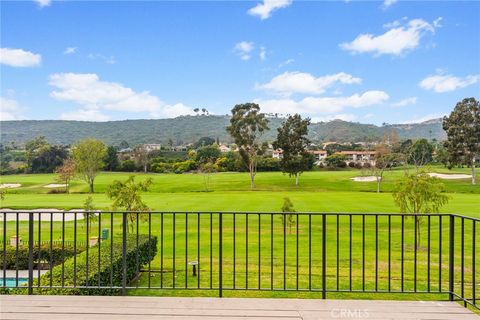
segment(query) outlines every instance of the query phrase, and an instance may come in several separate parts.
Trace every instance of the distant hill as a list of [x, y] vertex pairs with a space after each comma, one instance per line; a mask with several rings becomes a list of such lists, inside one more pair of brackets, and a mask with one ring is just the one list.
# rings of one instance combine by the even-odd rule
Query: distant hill
[[[133, 145], [144, 143], [167, 143], [170, 138], [178, 145], [197, 141], [200, 137], [207, 136], [217, 138], [223, 142], [231, 142], [231, 138], [226, 131], [230, 118], [226, 116], [209, 116], [182, 116], [171, 119], [136, 120], [97, 122], [51, 120], [38, 120], [4, 121], [0, 122], [1, 142], [5, 144], [14, 141], [21, 144], [43, 134], [52, 144], [71, 144], [80, 139], [87, 137], [94, 137], [102, 140], [109, 145], [117, 145], [124, 140]], [[445, 133], [442, 128], [441, 119], [438, 119], [416, 124], [404, 124], [379, 126], [335, 120], [330, 122], [321, 122], [311, 124], [309, 132], [310, 139], [317, 142], [328, 141], [348, 142], [371, 141], [380, 139], [386, 131], [393, 128], [397, 130], [401, 138], [425, 138], [441, 140], [445, 139]], [[267, 141], [274, 141], [276, 134], [276, 129], [282, 124], [283, 118], [270, 118], [270, 130], [262, 138]]]

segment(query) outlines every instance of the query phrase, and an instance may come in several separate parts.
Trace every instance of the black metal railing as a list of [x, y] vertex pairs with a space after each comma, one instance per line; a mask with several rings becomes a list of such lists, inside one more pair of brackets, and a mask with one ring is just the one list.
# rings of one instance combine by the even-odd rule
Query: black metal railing
[[227, 290], [291, 291], [317, 292], [325, 299], [329, 293], [402, 293], [445, 294], [449, 300], [458, 300], [479, 309], [478, 295], [480, 260], [478, 256], [478, 219], [454, 214], [427, 214], [301, 213], [211, 212], [93, 212], [88, 214], [80, 212], [63, 212], [43, 213], [34, 219], [34, 212], [0, 212], [2, 272], [0, 276], [0, 289], [39, 295], [48, 291], [61, 294], [126, 294], [128, 290], [217, 290], [220, 297]]

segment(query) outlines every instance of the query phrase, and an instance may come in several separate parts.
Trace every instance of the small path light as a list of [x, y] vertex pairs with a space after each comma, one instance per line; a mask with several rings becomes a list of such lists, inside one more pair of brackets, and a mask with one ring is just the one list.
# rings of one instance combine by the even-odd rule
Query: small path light
[[192, 276], [195, 277], [197, 276], [197, 269], [198, 261], [192, 261], [187, 264], [191, 265], [193, 267], [192, 272]]

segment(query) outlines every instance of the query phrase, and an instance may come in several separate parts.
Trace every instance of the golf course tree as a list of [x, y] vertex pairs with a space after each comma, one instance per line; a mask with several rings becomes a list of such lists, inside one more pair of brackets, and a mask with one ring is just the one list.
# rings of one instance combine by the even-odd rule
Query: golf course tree
[[444, 186], [439, 179], [428, 175], [429, 174], [424, 171], [405, 174], [405, 177], [397, 182], [393, 193], [394, 201], [402, 213], [413, 213], [415, 221], [417, 233], [415, 247], [420, 248], [421, 230], [421, 224], [422, 214], [438, 213], [440, 209], [443, 205], [447, 204], [449, 199], [447, 195], [443, 194]]
[[398, 141], [394, 141], [395, 134], [386, 134], [381, 142], [376, 146], [375, 153], [375, 164], [371, 166], [372, 175], [376, 176], [377, 188], [377, 193], [381, 193], [381, 185], [383, 178], [384, 172], [404, 162], [405, 155], [393, 152], [394, 149], [398, 148]]
[[412, 144], [409, 149], [408, 153], [407, 160], [409, 164], [413, 164], [417, 170], [421, 167], [433, 161], [433, 156], [434, 146], [426, 139], [419, 139]]
[[264, 114], [260, 112], [260, 108], [258, 104], [253, 103], [237, 104], [231, 111], [232, 115], [230, 119], [230, 126], [227, 127], [227, 132], [229, 132], [238, 148], [243, 164], [247, 167], [250, 175], [251, 188], [254, 189], [255, 186], [254, 181], [257, 170], [257, 162], [259, 154], [262, 153], [262, 148], [259, 139], [266, 130], [269, 130], [268, 124], [268, 120]]
[[219, 168], [216, 164], [217, 159], [220, 158], [221, 154], [219, 147], [214, 142], [214, 144], [202, 146], [196, 152], [195, 156], [195, 160], [198, 165], [199, 171], [203, 174], [205, 190], [207, 192], [209, 191], [210, 179], [211, 174], [218, 171]]
[[105, 166], [104, 170], [109, 171], [116, 171], [119, 166], [119, 161], [117, 155], [117, 148], [113, 146], [109, 146], [107, 149], [106, 154], [104, 161], [105, 162]]
[[50, 173], [54, 172], [56, 168], [62, 164], [64, 160], [68, 157], [68, 151], [66, 146], [53, 146], [49, 144], [45, 137], [41, 136], [26, 143], [26, 152], [27, 172], [32, 173]]
[[78, 143], [73, 146], [73, 157], [78, 174], [86, 181], [89, 187], [89, 193], [94, 193], [94, 182], [95, 178], [104, 166], [104, 159], [106, 155], [106, 146], [102, 141], [92, 138], [88, 138], [78, 142]]
[[70, 158], [69, 158], [64, 161], [62, 165], [56, 169], [57, 177], [57, 181], [65, 185], [65, 192], [69, 194], [69, 189], [71, 180], [73, 180], [76, 174], [76, 167], [74, 159]]
[[291, 202], [290, 198], [286, 197], [285, 196], [284, 201], [284, 202], [281, 209], [282, 213], [283, 213], [281, 217], [283, 226], [285, 229], [288, 225], [289, 233], [290, 235], [291, 233], [292, 226], [296, 226], [296, 218], [297, 214], [292, 202]]
[[[96, 209], [93, 203], [93, 198], [90, 194], [85, 200], [83, 207], [84, 213], [83, 211], [84, 222], [84, 226], [88, 228], [93, 231], [92, 225], [99, 219], [96, 218], [98, 218], [95, 212], [94, 212]], [[88, 225], [87, 223], [88, 220]]]
[[143, 173], [147, 173], [148, 165], [150, 159], [148, 150], [146, 149], [144, 145], [139, 145], [134, 148], [134, 158], [137, 166], [141, 168], [145, 172]]
[[135, 176], [131, 176], [125, 181], [115, 180], [108, 188], [106, 194], [113, 201], [112, 210], [124, 209], [127, 213], [127, 221], [130, 231], [133, 231], [134, 224], [137, 218], [144, 220], [148, 217], [145, 213], [151, 210], [143, 201], [141, 197], [141, 192], [145, 192], [148, 191], [153, 182], [151, 178], [139, 182], [135, 182]]
[[445, 145], [449, 153], [449, 160], [450, 164], [462, 164], [467, 165], [471, 168], [472, 178], [472, 184], [476, 184], [476, 174], [475, 163], [480, 157], [480, 103], [474, 98], [466, 98], [457, 103], [454, 109], [448, 117], [444, 117], [443, 122], [443, 128], [447, 134], [447, 138]]
[[307, 137], [308, 133], [308, 127], [310, 124], [310, 118], [302, 119], [298, 113], [294, 115], [290, 115], [277, 130], [278, 131], [277, 138], [273, 144], [273, 148], [282, 150], [282, 157], [280, 161], [280, 166], [283, 172], [295, 177], [295, 185], [298, 186], [299, 180], [299, 175], [304, 171], [310, 170], [313, 166], [314, 160], [312, 156], [307, 149], [310, 141]]

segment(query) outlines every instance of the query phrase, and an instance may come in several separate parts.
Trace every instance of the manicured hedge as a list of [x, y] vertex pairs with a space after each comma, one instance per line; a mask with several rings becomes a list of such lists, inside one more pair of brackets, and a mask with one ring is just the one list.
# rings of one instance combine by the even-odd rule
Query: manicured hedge
[[[41, 260], [50, 263], [50, 259], [52, 259], [52, 264], [55, 266], [62, 263], [63, 258], [66, 260], [74, 255], [74, 248], [70, 246], [65, 246], [63, 253], [62, 247], [58, 245], [53, 245], [51, 252], [49, 244], [44, 244], [39, 247], [34, 245], [33, 252], [33, 258], [34, 262]], [[0, 267], [3, 268], [5, 260], [6, 265], [6, 269], [16, 269], [17, 264], [16, 263], [17, 257], [16, 248], [11, 246], [6, 246], [6, 255], [3, 254], [3, 250], [0, 250]], [[18, 269], [22, 270], [28, 269], [28, 246], [23, 245], [18, 247]], [[83, 252], [84, 248], [77, 247], [77, 253]], [[36, 268], [35, 264], [34, 268]]]
[[[98, 264], [98, 245], [94, 247], [89, 248], [88, 257], [88, 286], [93, 287], [98, 286], [100, 281], [100, 286], [110, 286], [110, 278], [112, 273], [112, 282], [113, 286], [122, 286], [122, 243], [119, 238], [113, 243], [112, 256], [110, 254], [110, 241], [105, 241], [101, 243], [100, 256], [100, 268]], [[64, 286], [69, 288], [47, 288], [35, 289], [35, 293], [40, 294], [91, 295], [115, 295], [120, 293], [119, 289], [78, 288], [72, 288], [76, 279], [76, 286], [87, 286], [87, 252], [85, 251], [76, 255], [76, 264], [73, 257], [65, 261], [64, 266]], [[153, 236], [149, 239], [148, 235], [138, 235], [138, 251], [136, 244], [136, 235], [129, 235], [127, 238], [127, 252], [126, 256], [127, 268], [127, 284], [133, 280], [137, 275], [137, 253], [138, 257], [139, 268], [153, 259], [157, 251], [157, 238]], [[52, 286], [62, 286], [62, 266], [60, 265], [53, 268], [52, 273]], [[50, 286], [50, 271], [41, 276], [40, 281], [42, 286]], [[14, 293], [25, 294], [25, 289], [14, 289]], [[34, 280], [34, 287], [38, 284], [38, 280]], [[76, 278], [74, 275], [75, 265], [76, 267]]]

